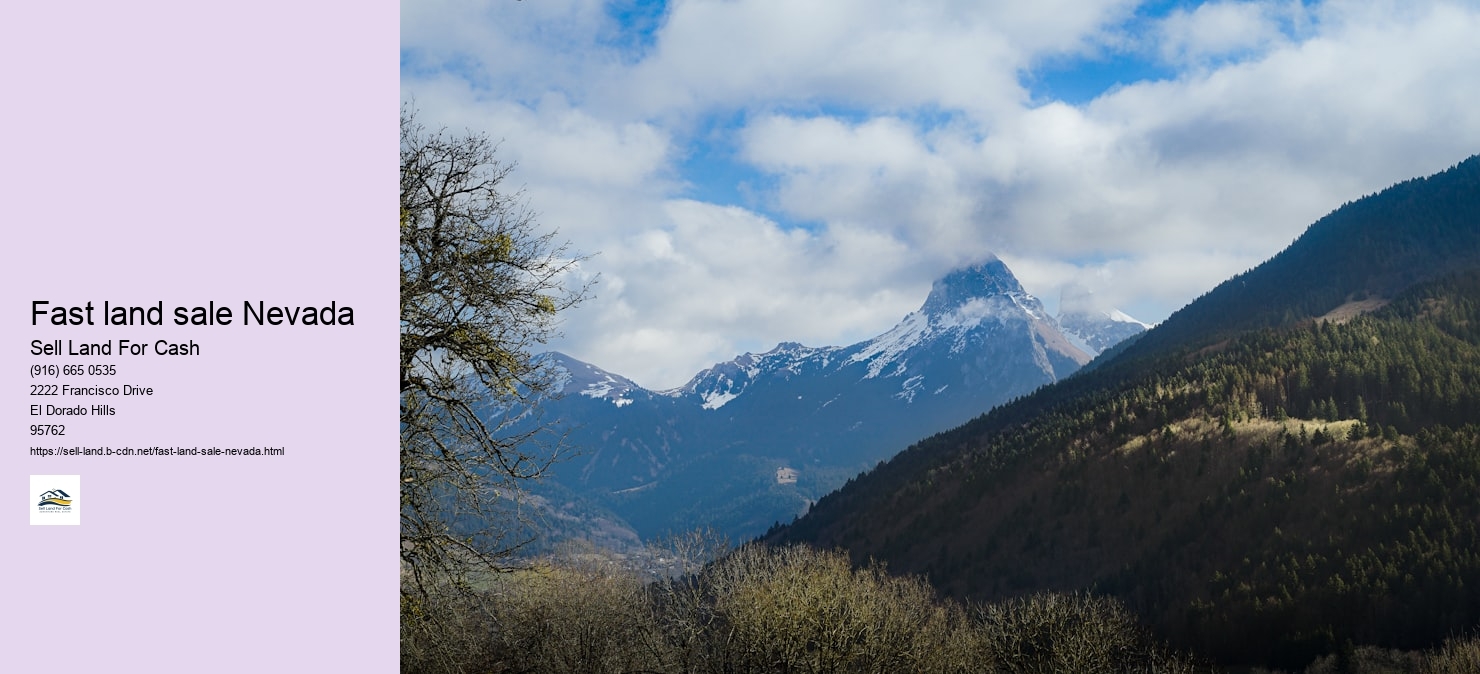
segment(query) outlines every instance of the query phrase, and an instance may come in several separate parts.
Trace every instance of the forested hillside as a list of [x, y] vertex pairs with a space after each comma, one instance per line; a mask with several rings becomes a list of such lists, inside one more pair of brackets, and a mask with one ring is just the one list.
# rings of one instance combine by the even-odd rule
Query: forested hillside
[[[1403, 648], [1428, 647], [1480, 624], [1480, 271], [1480, 159], [1473, 158], [1442, 174], [1403, 184], [1336, 210], [1271, 261], [1220, 286], [1093, 370], [1041, 390], [953, 431], [931, 437], [819, 502], [808, 515], [770, 539], [845, 547], [856, 560], [884, 559], [893, 571], [925, 573], [938, 588], [959, 597], [991, 601], [1041, 590], [1088, 589], [1118, 597], [1174, 643], [1221, 660], [1297, 667], [1348, 642]], [[1335, 308], [1369, 309], [1387, 305], [1363, 316]]]

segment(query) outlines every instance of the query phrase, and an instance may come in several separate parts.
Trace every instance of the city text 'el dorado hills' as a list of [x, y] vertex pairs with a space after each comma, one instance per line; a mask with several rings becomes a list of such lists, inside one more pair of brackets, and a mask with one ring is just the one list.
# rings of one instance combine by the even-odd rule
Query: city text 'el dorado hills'
[[[353, 307], [339, 305], [333, 300], [326, 306], [268, 306], [262, 301], [244, 301], [242, 325], [298, 325], [313, 326], [354, 325]], [[163, 301], [151, 305], [131, 306], [113, 305], [104, 300], [101, 313], [103, 325], [163, 325], [166, 315]], [[50, 301], [38, 300], [32, 302], [32, 326], [42, 319], [54, 326], [83, 325], [94, 325], [94, 304], [89, 301], [80, 306], [52, 306]], [[218, 306], [212, 301], [206, 305], [191, 307], [178, 307], [173, 310], [173, 323], [177, 325], [231, 325], [234, 319], [232, 310], [224, 305]]]

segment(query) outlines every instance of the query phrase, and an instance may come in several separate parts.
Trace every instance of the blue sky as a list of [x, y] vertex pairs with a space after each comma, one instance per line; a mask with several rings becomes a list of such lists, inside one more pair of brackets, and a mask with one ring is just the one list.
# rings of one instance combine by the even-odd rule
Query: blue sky
[[593, 256], [581, 271], [601, 278], [596, 297], [568, 315], [558, 349], [654, 388], [678, 386], [701, 367], [789, 339], [815, 345], [850, 343], [885, 331], [923, 300], [931, 279], [995, 253], [1051, 308], [1065, 284], [1087, 284], [1102, 301], [1150, 323], [1277, 251], [1326, 211], [1399, 180], [1439, 171], [1480, 149], [1480, 7], [1474, 2], [1293, 1], [1149, 2], [1114, 0], [901, 3], [878, 0], [693, 0], [665, 3], [547, 0], [475, 2], [426, 0], [402, 6], [402, 90], [426, 121], [496, 136], [540, 222]]

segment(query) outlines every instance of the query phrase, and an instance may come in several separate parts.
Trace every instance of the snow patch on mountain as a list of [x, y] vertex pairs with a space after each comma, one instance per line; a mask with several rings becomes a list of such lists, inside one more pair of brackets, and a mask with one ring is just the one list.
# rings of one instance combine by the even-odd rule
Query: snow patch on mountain
[[894, 398], [904, 400], [908, 403], [913, 403], [916, 394], [920, 391], [923, 386], [924, 377], [920, 375], [916, 375], [910, 377], [903, 382], [901, 386], [901, 391], [893, 395]]
[[718, 409], [742, 394], [756, 381], [772, 375], [797, 376], [811, 370], [818, 370], [828, 366], [837, 347], [810, 347], [794, 342], [782, 342], [773, 349], [761, 354], [745, 353], [730, 361], [719, 363], [696, 374], [685, 386], [663, 393], [664, 395], [681, 396], [693, 395], [700, 398], [705, 409]]
[[597, 399], [604, 399], [619, 407], [630, 405], [633, 401], [629, 394], [635, 391], [645, 391], [641, 387], [624, 377], [610, 373], [592, 365], [580, 361], [558, 352], [550, 352], [541, 356], [555, 372], [554, 389], [557, 394], [572, 390], [580, 395]]
[[739, 396], [739, 392], [717, 392], [712, 391], [702, 394], [703, 403], [701, 408], [709, 410], [718, 409]]
[[630, 381], [593, 368], [592, 374], [600, 378], [585, 382], [585, 386], [577, 393], [587, 397], [607, 400], [620, 407], [633, 402], [626, 395], [641, 388]]
[[1090, 355], [1097, 355], [1125, 340], [1146, 330], [1151, 327], [1117, 310], [1107, 311], [1061, 313], [1057, 319], [1063, 335], [1077, 346]]
[[607, 396], [613, 390], [616, 380], [608, 376], [604, 381], [590, 384], [584, 390], [580, 391], [581, 395], [598, 398]]
[[900, 356], [927, 339], [932, 332], [930, 318], [919, 312], [913, 312], [891, 330], [865, 343], [863, 349], [849, 357], [848, 362], [868, 362], [868, 371], [864, 378], [871, 379], [880, 376], [884, 368], [892, 364], [897, 364], [900, 371], [903, 367]]
[[1143, 330], [1147, 330], [1154, 326], [1147, 324], [1124, 313], [1117, 309], [1113, 309], [1108, 312], [1111, 321], [1118, 322], [1129, 323], [1139, 325]]
[[1066, 339], [1076, 348], [1091, 356], [1099, 355], [1100, 350], [1092, 346], [1081, 336], [1077, 333], [1067, 329], [1061, 325], [1061, 332]]
[[1077, 346], [1091, 355], [1097, 355], [1119, 343], [1152, 327], [1108, 305], [1082, 284], [1072, 283], [1062, 288], [1060, 298], [1060, 312], [1057, 319], [1063, 334]]

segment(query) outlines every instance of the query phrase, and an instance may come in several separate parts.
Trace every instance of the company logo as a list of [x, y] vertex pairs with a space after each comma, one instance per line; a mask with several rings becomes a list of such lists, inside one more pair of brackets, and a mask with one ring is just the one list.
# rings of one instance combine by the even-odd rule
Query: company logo
[[30, 475], [30, 489], [27, 500], [30, 508], [30, 524], [35, 525], [79, 525], [81, 512], [80, 490], [80, 475]]
[[72, 503], [71, 496], [66, 492], [59, 489], [53, 489], [40, 495], [41, 500], [37, 506], [45, 511], [48, 510], [47, 506], [54, 506], [53, 510], [57, 510], [63, 508], [70, 510]]

